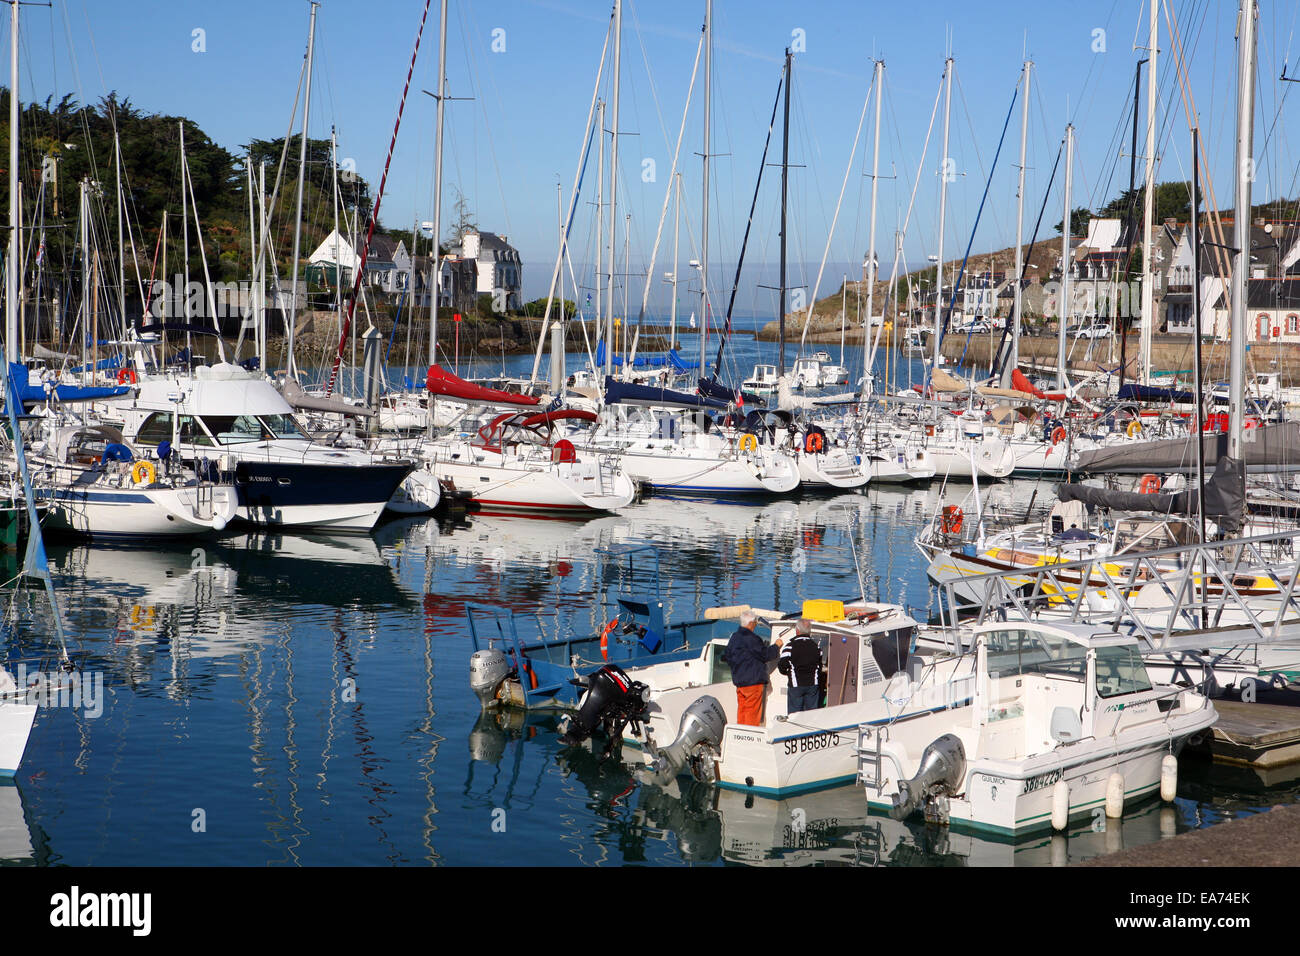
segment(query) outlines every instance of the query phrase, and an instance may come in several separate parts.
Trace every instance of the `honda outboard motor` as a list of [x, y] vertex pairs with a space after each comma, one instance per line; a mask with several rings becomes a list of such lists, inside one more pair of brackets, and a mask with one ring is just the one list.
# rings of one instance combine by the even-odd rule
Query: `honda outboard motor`
[[485, 710], [493, 706], [499, 701], [501, 686], [512, 670], [506, 656], [501, 650], [494, 648], [473, 652], [470, 661], [470, 686]]
[[930, 797], [938, 795], [951, 795], [957, 792], [965, 776], [966, 762], [963, 743], [954, 734], [946, 734], [933, 741], [923, 752], [917, 774], [909, 780], [901, 781], [890, 812], [892, 818], [902, 820], [924, 805]]
[[676, 739], [668, 746], [652, 754], [653, 758], [648, 767], [637, 774], [643, 782], [664, 785], [684, 769], [688, 769], [696, 779], [711, 781], [715, 779], [713, 759], [717, 754], [727, 720], [725, 712], [716, 698], [706, 695], [693, 702], [682, 715]]
[[573, 681], [586, 689], [579, 702], [577, 713], [569, 719], [560, 740], [566, 746], [581, 744], [593, 735], [598, 728], [603, 729], [608, 739], [602, 757], [607, 757], [621, 745], [623, 730], [630, 722], [634, 736], [640, 736], [640, 725], [648, 720], [647, 704], [649, 697], [649, 688], [643, 683], [631, 680], [619, 666], [610, 664], [602, 667], [587, 678]]

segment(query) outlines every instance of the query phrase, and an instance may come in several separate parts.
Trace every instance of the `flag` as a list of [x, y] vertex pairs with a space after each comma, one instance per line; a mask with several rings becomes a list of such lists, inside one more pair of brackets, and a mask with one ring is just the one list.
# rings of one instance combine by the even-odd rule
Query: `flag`
[[35, 261], [36, 266], [41, 265], [45, 252], [45, 235], [42, 229], [38, 250]]

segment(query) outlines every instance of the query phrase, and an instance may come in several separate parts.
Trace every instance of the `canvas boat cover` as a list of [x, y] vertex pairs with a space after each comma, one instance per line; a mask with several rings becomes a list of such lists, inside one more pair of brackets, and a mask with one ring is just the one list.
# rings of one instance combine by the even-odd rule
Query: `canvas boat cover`
[[[1125, 442], [1079, 452], [1071, 471], [1082, 473], [1147, 474], [1192, 473], [1196, 471], [1196, 454], [1192, 436], [1143, 442]], [[1243, 446], [1245, 466], [1253, 472], [1277, 472], [1300, 471], [1300, 423], [1287, 422], [1245, 429]], [[1228, 433], [1209, 432], [1201, 435], [1205, 463], [1216, 462], [1228, 455]]]
[[494, 404], [530, 405], [538, 405], [538, 398], [531, 396], [484, 387], [466, 381], [436, 365], [431, 365], [427, 374], [426, 385], [431, 394], [473, 403]]
[[[1197, 491], [1190, 487], [1181, 492], [1152, 494], [1116, 491], [1089, 485], [1063, 483], [1056, 486], [1056, 493], [1061, 501], [1080, 501], [1090, 506], [1119, 510], [1165, 514], [1192, 515], [1197, 511]], [[1220, 458], [1210, 479], [1203, 484], [1206, 516], [1212, 519], [1226, 532], [1234, 533], [1240, 530], [1245, 507], [1245, 470], [1241, 461], [1225, 457]]]
[[616, 381], [613, 377], [605, 376], [605, 404], [633, 404], [663, 406], [675, 406], [691, 408], [727, 408], [728, 402], [702, 396], [656, 387]]

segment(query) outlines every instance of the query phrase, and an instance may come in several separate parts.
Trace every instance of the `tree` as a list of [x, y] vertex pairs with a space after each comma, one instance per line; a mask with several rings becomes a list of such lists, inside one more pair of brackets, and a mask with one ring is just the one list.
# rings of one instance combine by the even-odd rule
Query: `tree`
[[468, 203], [461, 191], [457, 187], [456, 192], [456, 199], [453, 205], [453, 212], [454, 220], [451, 229], [443, 243], [444, 248], [459, 248], [466, 232], [477, 231], [478, 227], [474, 219]]
[[[542, 297], [524, 304], [522, 308], [523, 314], [530, 317], [542, 317], [546, 314], [547, 299]], [[565, 318], [571, 318], [577, 314], [577, 304], [572, 300], [564, 299], [563, 304]], [[552, 307], [552, 315], [559, 315], [559, 307], [558, 303]]]
[[[1092, 217], [1091, 211], [1086, 207], [1077, 207], [1071, 211], [1070, 222], [1070, 236], [1077, 236], [1086, 235], [1088, 223]], [[1058, 221], [1054, 228], [1057, 233], [1061, 233], [1062, 222]]]

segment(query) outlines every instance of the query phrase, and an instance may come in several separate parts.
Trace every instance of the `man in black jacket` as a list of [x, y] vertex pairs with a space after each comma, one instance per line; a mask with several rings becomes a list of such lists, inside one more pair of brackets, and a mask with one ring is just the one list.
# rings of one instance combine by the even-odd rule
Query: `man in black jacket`
[[731, 669], [733, 683], [737, 689], [738, 713], [736, 723], [762, 727], [764, 694], [768, 681], [767, 663], [777, 659], [783, 642], [779, 639], [769, 646], [752, 630], [758, 618], [751, 610], [741, 613], [739, 629], [730, 637], [724, 656]]
[[818, 708], [820, 700], [823, 658], [819, 644], [811, 635], [811, 623], [802, 617], [796, 622], [794, 638], [781, 650], [778, 669], [788, 677], [788, 714]]

